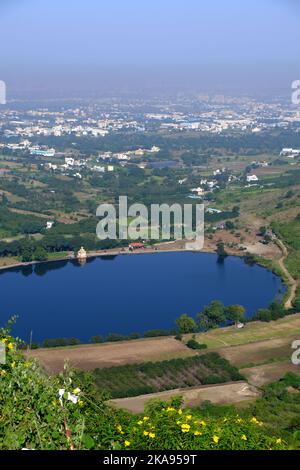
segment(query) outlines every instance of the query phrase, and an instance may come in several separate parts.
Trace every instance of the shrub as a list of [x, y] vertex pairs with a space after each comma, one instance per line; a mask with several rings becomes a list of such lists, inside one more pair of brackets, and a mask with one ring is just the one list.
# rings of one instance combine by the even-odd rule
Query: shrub
[[190, 339], [186, 344], [186, 345], [188, 348], [196, 350], [207, 349], [207, 345], [206, 344], [202, 344], [198, 342], [194, 339]]
[[144, 335], [145, 338], [149, 337], [153, 337], [168, 336], [170, 335], [170, 331], [166, 330], [158, 329], [153, 329], [145, 332]]
[[110, 342], [114, 342], [123, 341], [127, 339], [127, 337], [120, 334], [112, 333], [107, 336], [106, 341]]
[[290, 386], [295, 388], [298, 389], [300, 388], [300, 377], [297, 375], [291, 372], [288, 372], [282, 379], [286, 386]]
[[95, 335], [97, 336], [93, 336], [90, 338], [90, 342], [95, 344], [99, 343], [103, 343], [104, 342], [104, 338], [100, 335]]

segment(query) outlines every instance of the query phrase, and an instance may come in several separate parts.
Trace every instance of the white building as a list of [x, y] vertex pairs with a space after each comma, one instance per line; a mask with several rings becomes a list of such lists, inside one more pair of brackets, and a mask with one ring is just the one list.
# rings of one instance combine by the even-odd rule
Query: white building
[[75, 160], [73, 158], [67, 157], [65, 159], [65, 164], [69, 166], [74, 166], [75, 162]]
[[207, 183], [206, 183], [209, 189], [213, 189], [214, 187], [217, 183], [216, 181], [207, 181]]
[[200, 187], [195, 188], [191, 189], [191, 192], [195, 193], [199, 196], [204, 194], [204, 189]]
[[49, 230], [53, 227], [54, 223], [54, 221], [47, 221], [46, 225], [46, 229]]
[[255, 175], [247, 175], [247, 181], [248, 183], [253, 182], [258, 182], [258, 177]]
[[287, 148], [283, 148], [280, 154], [280, 156], [284, 156], [289, 158], [293, 158], [300, 155], [300, 151], [299, 149]]

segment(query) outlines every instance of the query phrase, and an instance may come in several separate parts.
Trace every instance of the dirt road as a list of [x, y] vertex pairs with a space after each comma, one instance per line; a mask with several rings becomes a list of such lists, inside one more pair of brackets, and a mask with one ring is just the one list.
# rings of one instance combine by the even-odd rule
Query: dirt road
[[290, 292], [289, 296], [284, 305], [286, 309], [288, 309], [292, 308], [294, 299], [295, 299], [297, 287], [298, 287], [298, 283], [292, 276], [286, 267], [284, 263], [288, 255], [288, 251], [286, 247], [282, 241], [281, 240], [277, 240], [277, 242], [282, 252], [282, 256], [279, 260], [278, 262], [280, 267], [284, 273], [288, 280], [290, 287]]
[[145, 405], [150, 400], [169, 400], [175, 396], [182, 396], [184, 401], [183, 406], [186, 407], [193, 407], [198, 406], [204, 401], [208, 400], [216, 404], [238, 403], [244, 401], [254, 400], [259, 397], [260, 394], [256, 388], [246, 382], [233, 382], [226, 384], [216, 385], [185, 389], [178, 389], [157, 393], [128, 398], [111, 400], [110, 402], [114, 407], [126, 409], [134, 413], [143, 413]]

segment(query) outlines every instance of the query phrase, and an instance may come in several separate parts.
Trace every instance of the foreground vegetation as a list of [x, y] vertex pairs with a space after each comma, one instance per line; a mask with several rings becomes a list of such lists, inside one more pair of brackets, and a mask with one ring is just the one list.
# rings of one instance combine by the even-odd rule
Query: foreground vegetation
[[[9, 335], [9, 331], [2, 329], [0, 333], [0, 341], [5, 345], [7, 360], [0, 370], [0, 449], [20, 449], [24, 448], [48, 450], [61, 449], [169, 449], [174, 450], [265, 449], [277, 449], [296, 448], [299, 444], [297, 433], [289, 434], [278, 425], [276, 430], [263, 422], [259, 417], [262, 407], [258, 409], [257, 415], [247, 412], [240, 416], [235, 410], [228, 409], [223, 413], [208, 413], [206, 409], [182, 410], [179, 399], [174, 399], [171, 404], [158, 403], [149, 407], [144, 415], [133, 416], [128, 413], [109, 407], [105, 402], [108, 398], [106, 394], [96, 394], [88, 375], [81, 379], [66, 368], [64, 373], [58, 376], [49, 378], [43, 373], [35, 362], [25, 361], [16, 348], [15, 340]], [[296, 409], [300, 403], [299, 395], [289, 395], [285, 383], [279, 385], [281, 392], [276, 394], [276, 400], [285, 401], [286, 407]], [[299, 384], [292, 383], [296, 388]], [[283, 439], [286, 433], [287, 440]]]

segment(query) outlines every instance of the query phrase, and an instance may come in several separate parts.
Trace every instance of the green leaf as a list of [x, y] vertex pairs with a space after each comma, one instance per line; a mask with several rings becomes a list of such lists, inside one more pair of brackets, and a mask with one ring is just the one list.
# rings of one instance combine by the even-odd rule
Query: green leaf
[[94, 448], [95, 446], [95, 442], [93, 438], [89, 435], [88, 434], [84, 434], [83, 437], [83, 443], [85, 447], [89, 450]]

